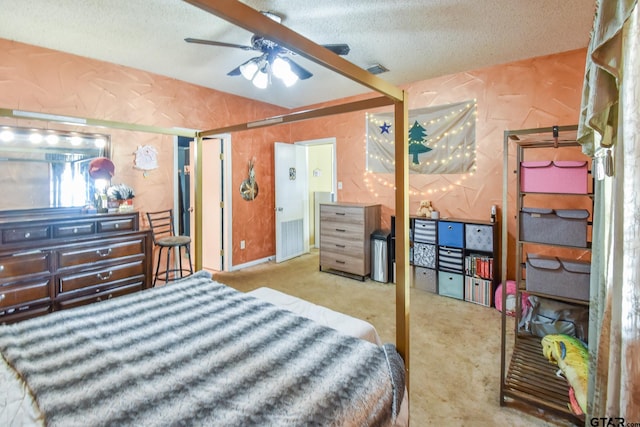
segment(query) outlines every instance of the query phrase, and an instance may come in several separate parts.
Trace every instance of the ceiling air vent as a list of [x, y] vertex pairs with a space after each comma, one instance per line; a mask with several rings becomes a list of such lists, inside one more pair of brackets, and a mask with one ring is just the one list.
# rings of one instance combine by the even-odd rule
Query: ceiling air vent
[[380, 64], [376, 64], [367, 68], [366, 70], [372, 74], [376, 75], [379, 74], [389, 71], [387, 68]]

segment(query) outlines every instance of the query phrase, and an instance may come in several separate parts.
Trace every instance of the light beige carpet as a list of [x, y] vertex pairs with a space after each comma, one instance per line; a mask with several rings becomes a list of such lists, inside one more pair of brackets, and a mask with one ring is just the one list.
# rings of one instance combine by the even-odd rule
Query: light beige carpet
[[[573, 424], [518, 403], [501, 408], [499, 395], [500, 375], [501, 315], [497, 310], [433, 294], [412, 288], [410, 296], [410, 426], [438, 426], [447, 425], [470, 426], [560, 426]], [[318, 267], [318, 254], [315, 250], [309, 254], [278, 264], [270, 262], [229, 273], [214, 273], [215, 280], [244, 292], [265, 286], [367, 321], [374, 325], [383, 341], [395, 343], [395, 285], [379, 283], [368, 279], [364, 282], [320, 271]], [[508, 343], [513, 343], [513, 320], [509, 318], [509, 336]]]

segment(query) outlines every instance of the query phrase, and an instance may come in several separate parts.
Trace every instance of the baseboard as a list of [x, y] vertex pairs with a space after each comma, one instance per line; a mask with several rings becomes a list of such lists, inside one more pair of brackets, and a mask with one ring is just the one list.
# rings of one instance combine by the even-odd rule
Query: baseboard
[[273, 261], [275, 258], [275, 254], [274, 256], [270, 256], [265, 258], [260, 259], [251, 261], [243, 264], [235, 265], [231, 267], [230, 271], [234, 271], [239, 270], [257, 265], [268, 262]]

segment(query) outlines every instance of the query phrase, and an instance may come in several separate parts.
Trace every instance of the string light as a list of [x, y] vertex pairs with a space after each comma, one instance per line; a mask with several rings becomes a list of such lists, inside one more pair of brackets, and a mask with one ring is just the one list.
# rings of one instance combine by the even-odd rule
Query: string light
[[[395, 184], [385, 177], [391, 173], [377, 173], [370, 170], [370, 164], [376, 162], [389, 170], [395, 169], [395, 159], [386, 157], [376, 153], [367, 152], [368, 142], [374, 142], [380, 146], [384, 145], [389, 147], [387, 151], [394, 157], [395, 140], [393, 127], [389, 127], [384, 138], [380, 134], [372, 132], [364, 137], [364, 147], [369, 161], [363, 177], [367, 190], [376, 197], [379, 196], [373, 184], [395, 190]], [[436, 162], [441, 166], [446, 166], [449, 162], [458, 161], [463, 159], [471, 160], [466, 173], [459, 173], [459, 177], [454, 183], [436, 188], [431, 187], [424, 190], [416, 189], [410, 186], [408, 192], [409, 196], [429, 197], [441, 193], [453, 191], [456, 186], [462, 186], [468, 179], [473, 177], [477, 168], [475, 157], [475, 143], [469, 144], [465, 140], [456, 147], [451, 147], [455, 152]], [[434, 150], [444, 149], [448, 144], [447, 137], [463, 133], [477, 121], [477, 112], [475, 99], [473, 103], [469, 103], [455, 111], [427, 121], [417, 122], [424, 128], [430, 127], [444, 121], [450, 120], [473, 108], [471, 114], [472, 118], [456, 127], [437, 135], [425, 138], [424, 145]], [[380, 127], [387, 124], [384, 118], [367, 113], [366, 118], [369, 128]], [[425, 160], [422, 165], [431, 166], [437, 163]]]

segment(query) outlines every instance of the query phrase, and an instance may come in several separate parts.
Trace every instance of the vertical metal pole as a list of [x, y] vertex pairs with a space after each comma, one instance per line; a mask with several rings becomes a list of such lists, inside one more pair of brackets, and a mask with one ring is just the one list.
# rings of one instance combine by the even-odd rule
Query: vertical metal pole
[[200, 271], [202, 268], [202, 262], [203, 248], [202, 244], [203, 240], [203, 213], [202, 190], [202, 172], [203, 142], [202, 137], [199, 136], [194, 139], [195, 146], [194, 161], [195, 165], [194, 184], [194, 189], [195, 199], [193, 202], [195, 210], [195, 261], [195, 271]]
[[407, 390], [409, 389], [409, 365], [410, 297], [409, 266], [409, 217], [408, 210], [409, 206], [408, 193], [408, 115], [407, 96], [404, 90], [402, 94], [403, 100], [394, 103], [395, 121], [395, 211], [396, 221], [395, 226], [396, 244], [396, 347], [404, 359]]
[[505, 405], [505, 398], [504, 391], [506, 372], [506, 302], [506, 285], [508, 274], [508, 199], [507, 201], [508, 191], [509, 165], [508, 158], [509, 132], [504, 130], [503, 153], [503, 163], [502, 198], [501, 235], [502, 239], [501, 246], [501, 269], [502, 297], [501, 318], [501, 343], [500, 402], [501, 407]]

